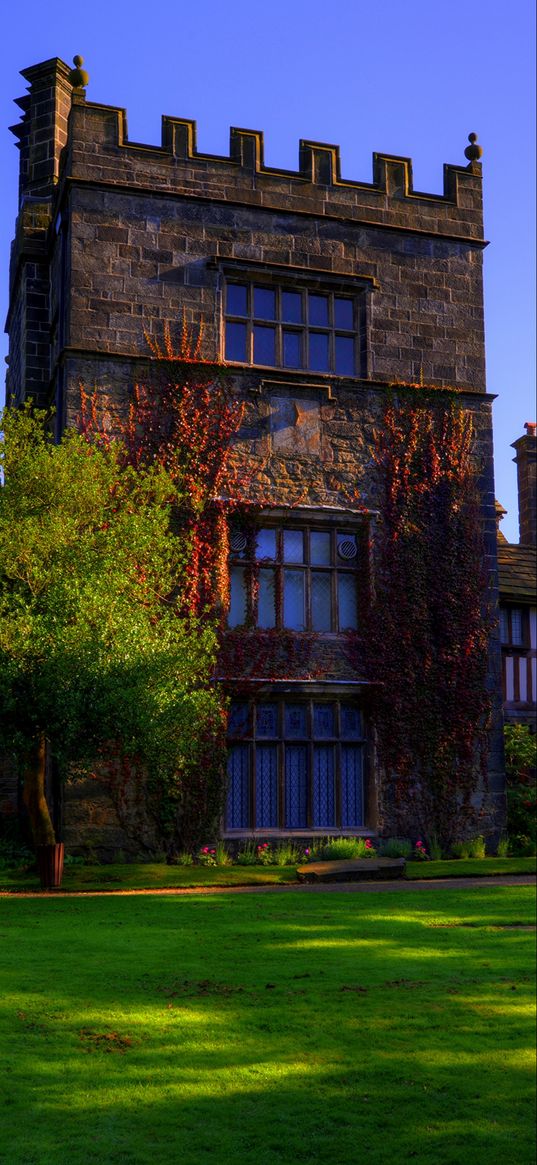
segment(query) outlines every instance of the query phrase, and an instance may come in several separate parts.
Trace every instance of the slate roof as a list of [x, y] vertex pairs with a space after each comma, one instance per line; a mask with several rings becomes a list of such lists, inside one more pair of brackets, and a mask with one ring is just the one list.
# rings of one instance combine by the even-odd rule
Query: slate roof
[[512, 544], [498, 540], [498, 555], [500, 599], [510, 599], [514, 598], [528, 602], [536, 602], [537, 582], [536, 548], [531, 546]]

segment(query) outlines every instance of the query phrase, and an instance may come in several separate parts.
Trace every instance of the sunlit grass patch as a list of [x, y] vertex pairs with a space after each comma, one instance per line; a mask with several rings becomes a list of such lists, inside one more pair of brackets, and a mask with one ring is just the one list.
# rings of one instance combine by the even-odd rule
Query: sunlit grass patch
[[531, 1093], [534, 933], [506, 928], [509, 923], [534, 924], [532, 889], [488, 887], [482, 890], [401, 892], [372, 895], [331, 893], [170, 898], [6, 899], [0, 902], [2, 965], [0, 1016], [2, 1118], [1, 1165], [168, 1165], [200, 1165], [215, 1160], [221, 1165], [294, 1165], [298, 1161], [392, 1165], [399, 1160], [450, 1165], [532, 1160]]
[[405, 878], [409, 880], [439, 878], [491, 877], [505, 875], [528, 874], [535, 874], [537, 866], [537, 859], [533, 857], [521, 857], [505, 858], [491, 857], [480, 859], [461, 859], [430, 861], [425, 862], [419, 861], [407, 862], [405, 870]]

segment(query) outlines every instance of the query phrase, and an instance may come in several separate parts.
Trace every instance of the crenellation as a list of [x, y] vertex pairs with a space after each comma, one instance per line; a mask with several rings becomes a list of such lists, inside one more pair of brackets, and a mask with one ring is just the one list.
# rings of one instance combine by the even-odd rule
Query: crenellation
[[[458, 167], [446, 167], [444, 195], [431, 195], [413, 191], [411, 160], [378, 154], [374, 158], [374, 183], [353, 182], [341, 178], [338, 147], [322, 143], [302, 142], [299, 148], [299, 170], [286, 172], [264, 166], [262, 135], [256, 131], [231, 129], [229, 158], [197, 153], [194, 122], [164, 117], [161, 148], [127, 142], [125, 111], [86, 103], [72, 107], [72, 176], [77, 177], [80, 164], [92, 180], [98, 179], [97, 166], [89, 171], [82, 152], [89, 139], [92, 148], [101, 143], [100, 167], [103, 181], [112, 162], [116, 181], [135, 179], [137, 183], [152, 181], [154, 188], [165, 184], [178, 193], [188, 192], [189, 185], [209, 197], [246, 201], [279, 207], [278, 195], [293, 200], [303, 213], [341, 215], [342, 206], [347, 206], [352, 217], [364, 216], [395, 225], [414, 220], [414, 229], [437, 230], [440, 217], [453, 234], [481, 238], [475, 227], [481, 224], [481, 206], [478, 175]], [[252, 176], [255, 172], [256, 188], [252, 188]]]

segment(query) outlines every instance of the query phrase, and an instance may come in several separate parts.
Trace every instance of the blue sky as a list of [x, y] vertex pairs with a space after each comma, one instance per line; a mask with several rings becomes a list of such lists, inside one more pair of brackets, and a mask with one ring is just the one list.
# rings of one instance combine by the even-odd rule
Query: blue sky
[[[415, 189], [441, 193], [443, 162], [463, 164], [468, 132], [477, 132], [484, 151], [485, 235], [492, 242], [485, 255], [488, 391], [499, 395], [494, 407], [496, 494], [509, 513], [502, 527], [510, 541], [518, 538], [515, 469], [509, 444], [522, 434], [524, 422], [535, 419], [535, 227], [534, 20], [532, 0], [453, 0], [447, 5], [428, 0], [331, 0], [273, 0], [267, 5], [250, 0], [199, 0], [193, 5], [177, 0], [161, 0], [157, 6], [135, 0], [97, 0], [78, 6], [59, 0], [51, 9], [40, 0], [27, 0], [3, 13], [0, 52], [0, 161], [0, 313], [6, 315], [9, 249], [17, 208], [17, 151], [7, 127], [17, 121], [20, 110], [11, 102], [26, 90], [18, 70], [56, 55], [70, 63], [75, 52], [83, 55], [90, 78], [87, 99], [126, 107], [130, 139], [159, 143], [161, 114], [197, 119], [199, 150], [227, 154], [230, 125], [264, 130], [266, 163], [295, 169], [300, 137], [340, 144], [343, 176], [370, 182], [373, 150], [412, 157]], [[1, 357], [7, 350], [7, 337], [1, 338]]]

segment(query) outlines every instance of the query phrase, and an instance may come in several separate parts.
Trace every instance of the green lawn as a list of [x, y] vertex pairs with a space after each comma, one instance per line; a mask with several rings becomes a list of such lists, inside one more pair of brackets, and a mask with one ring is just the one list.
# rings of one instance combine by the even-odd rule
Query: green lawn
[[436, 878], [484, 877], [517, 874], [535, 874], [537, 863], [535, 857], [520, 857], [504, 858], [492, 857], [494, 858], [443, 860], [424, 862], [416, 861], [407, 863], [405, 871], [405, 877], [410, 880]]
[[[234, 866], [224, 867], [180, 866], [169, 866], [164, 863], [123, 863], [97, 866], [67, 866], [64, 871], [62, 890], [66, 892], [108, 890], [187, 888], [217, 885], [223, 886], [256, 885], [297, 882], [296, 867], [257, 866], [253, 867]], [[37, 874], [11, 870], [0, 872], [0, 891], [39, 890], [39, 879]]]
[[[266, 867], [232, 866], [228, 867], [170, 866], [163, 863], [121, 863], [123, 864], [92, 866], [66, 865], [62, 888], [65, 892], [132, 889], [188, 888], [210, 886], [260, 885], [274, 883], [292, 883], [297, 881], [296, 866], [281, 867], [271, 866]], [[531, 874], [536, 872], [536, 858], [515, 858], [426, 862], [407, 862], [405, 874], [407, 879], [483, 876], [506, 874]], [[0, 891], [34, 891], [39, 889], [39, 881], [36, 872], [0, 869]]]
[[481, 889], [361, 894], [331, 892], [174, 897], [4, 898], [0, 903], [1, 1165], [298, 1165], [393, 1165], [410, 1159], [418, 1165], [499, 1165], [532, 1163], [533, 970], [535, 939], [534, 895], [530, 887], [499, 887], [492, 883]]

